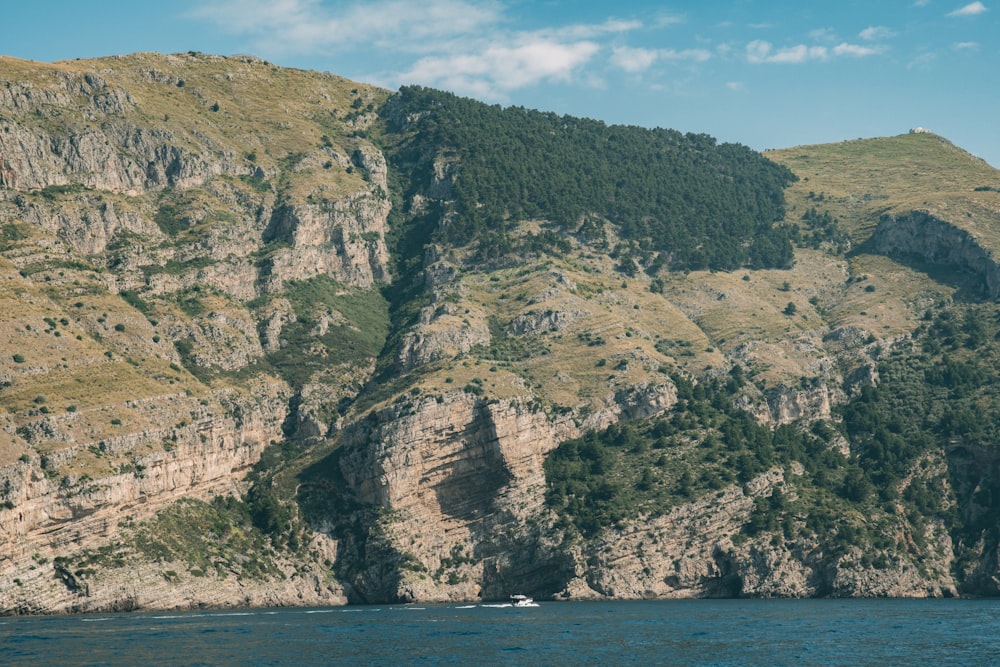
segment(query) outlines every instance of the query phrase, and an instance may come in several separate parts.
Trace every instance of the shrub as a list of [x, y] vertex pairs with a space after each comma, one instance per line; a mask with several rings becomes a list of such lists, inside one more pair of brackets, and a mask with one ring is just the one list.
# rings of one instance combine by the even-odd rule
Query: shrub
[[17, 353], [19, 354], [14, 354], [12, 358], [15, 363], [24, 363], [25, 361], [25, 357], [21, 354]]

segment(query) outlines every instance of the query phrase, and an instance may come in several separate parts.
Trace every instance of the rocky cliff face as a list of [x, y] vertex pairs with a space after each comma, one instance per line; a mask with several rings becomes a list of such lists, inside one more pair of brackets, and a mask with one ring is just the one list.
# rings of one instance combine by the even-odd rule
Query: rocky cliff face
[[[96, 440], [82, 440], [73, 431], [74, 415], [33, 421], [20, 429], [30, 448], [48, 453], [29, 454], [1, 471], [7, 509], [0, 510], [0, 528], [4, 550], [2, 608], [56, 611], [116, 608], [120, 604], [117, 578], [99, 577], [89, 584], [87, 575], [75, 575], [72, 583], [53, 575], [53, 567], [79, 553], [103, 549], [129, 526], [152, 518], [167, 505], [184, 497], [205, 500], [237, 491], [240, 478], [258, 461], [265, 446], [281, 437], [281, 425], [286, 413], [287, 389], [280, 386], [261, 386], [254, 397], [221, 390], [206, 401], [171, 394], [134, 402], [131, 409], [165, 425]], [[158, 595], [144, 590], [136, 599], [154, 607], [164, 603]], [[70, 445], [52, 450], [51, 443], [60, 441]], [[143, 590], [131, 582], [129, 590]]]
[[[603, 247], [546, 220], [510, 221], [510, 253], [500, 259], [440, 243], [462, 172], [458, 152], [446, 146], [391, 160], [408, 127], [386, 92], [328, 75], [282, 69], [253, 58], [142, 55], [49, 65], [2, 59], [0, 91], [0, 613], [33, 613], [211, 606], [502, 599], [515, 590], [553, 599], [997, 594], [996, 457], [985, 444], [961, 438], [919, 459], [870, 515], [861, 514], [845, 479], [862, 446], [836, 430], [842, 406], [880, 384], [878, 361], [909, 338], [928, 308], [953, 299], [948, 287], [885, 257], [802, 244], [790, 270], [668, 273], [606, 221]], [[662, 416], [650, 466], [666, 500], [654, 511], [634, 509], [586, 534], [548, 504], [545, 461], [569, 439]], [[867, 247], [857, 230], [872, 228], [863, 210], [848, 245], [965, 268], [996, 298], [1000, 279], [990, 251], [990, 190], [961, 222], [945, 211], [899, 212], [883, 218]], [[738, 407], [767, 428], [818, 434], [800, 459], [829, 460], [833, 508], [817, 520], [806, 512], [822, 484], [801, 460], [758, 467], [753, 475], [709, 473], [733, 452], [704, 407], [679, 397], [685, 385], [736, 387], [711, 409]], [[914, 519], [911, 487], [941, 490], [943, 515]], [[608, 474], [607, 492], [653, 482]], [[870, 201], [838, 185], [845, 212]], [[622, 272], [617, 252], [632, 252], [645, 271]], [[948, 517], [960, 506], [968, 531], [955, 532]], [[795, 206], [820, 199], [792, 189]]]
[[[984, 294], [991, 299], [1000, 298], [1000, 266], [981, 237], [990, 228], [984, 223], [982, 232], [977, 235], [975, 229], [965, 229], [944, 220], [927, 211], [914, 211], [904, 215], [887, 215], [882, 218], [872, 238], [872, 244], [876, 251], [896, 256], [916, 256], [927, 262], [954, 267], [974, 275]], [[990, 218], [990, 212], [980, 212], [980, 217]], [[974, 213], [968, 212], [968, 218], [975, 218]]]
[[[298, 395], [340, 394], [372, 372], [370, 357], [336, 376], [288, 370], [292, 385], [259, 366], [288, 346], [289, 327], [310, 325], [316, 339], [354, 323], [334, 308], [286, 299], [287, 289], [326, 280], [344, 293], [363, 293], [389, 281], [386, 222], [390, 210], [386, 163], [379, 150], [360, 136], [329, 138], [341, 131], [333, 99], [375, 97], [381, 93], [328, 75], [285, 80], [286, 74], [257, 59], [181, 56], [140, 55], [91, 63], [44, 65], [4, 59], [0, 97], [0, 225], [3, 229], [4, 318], [2, 323], [4, 436], [0, 473], [5, 505], [0, 512], [0, 610], [31, 612], [239, 604], [338, 603], [344, 597], [321, 568], [307, 578], [301, 557], [274, 553], [272, 569], [258, 576], [220, 569], [211, 577], [190, 576], [191, 563], [155, 562], [132, 537], [183, 499], [207, 503], [217, 496], [243, 496], [246, 476], [269, 445], [285, 438], [289, 428], [313, 423], [323, 401]], [[278, 78], [296, 104], [326, 103], [330, 118], [320, 123], [263, 101]], [[115, 552], [114, 567], [96, 568], [81, 564]], [[360, 117], [345, 120], [351, 134], [366, 126]]]
[[[405, 558], [403, 576], [367, 591], [362, 577], [355, 582], [363, 599], [462, 600], [478, 597], [497, 598], [518, 585], [547, 588], [554, 594], [566, 581], [568, 556], [550, 545], [545, 549], [537, 544], [544, 535], [530, 525], [540, 520], [551, 529], [553, 519], [544, 507], [545, 478], [542, 466], [547, 453], [563, 440], [581, 432], [569, 415], [552, 419], [537, 407], [520, 401], [485, 401], [469, 393], [453, 393], [390, 407], [344, 434], [345, 455], [339, 463], [345, 480], [360, 501], [384, 509], [383, 529], [390, 545]], [[527, 543], [537, 549], [529, 561], [521, 560]], [[659, 411], [671, 404], [668, 394], [654, 407]]]

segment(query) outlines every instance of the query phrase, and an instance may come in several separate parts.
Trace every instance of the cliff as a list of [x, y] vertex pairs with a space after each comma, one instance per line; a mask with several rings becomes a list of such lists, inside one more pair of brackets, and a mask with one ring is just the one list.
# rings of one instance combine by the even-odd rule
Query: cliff
[[[915, 257], [928, 263], [947, 266], [970, 274], [980, 290], [987, 298], [996, 300], [1000, 293], [1000, 267], [995, 260], [990, 236], [998, 209], [983, 207], [974, 213], [967, 210], [966, 219], [955, 225], [927, 211], [913, 211], [903, 216], [884, 215], [870, 240], [875, 251], [902, 257]], [[977, 230], [975, 222], [979, 223], [982, 230]]]
[[[996, 172], [935, 135], [923, 134], [770, 152], [800, 180], [745, 154], [738, 179], [712, 140], [660, 132], [654, 139], [701, 157], [691, 196], [761, 176], [756, 195], [725, 190], [741, 203], [768, 194], [767, 211], [785, 213], [761, 232], [795, 250], [791, 262], [745, 241], [676, 237], [688, 262], [603, 205], [568, 221], [525, 197], [537, 183], [478, 191], [462, 179], [484, 158], [471, 120], [467, 145], [438, 142], [430, 109], [410, 111], [399, 95], [323, 73], [283, 69], [256, 58], [146, 54], [53, 64], [0, 60], [0, 612], [34, 613], [226, 606], [502, 599], [515, 590], [548, 599], [624, 598], [996, 595], [999, 512], [993, 423], [997, 350]], [[730, 247], [756, 250], [729, 271], [710, 264]], [[533, 167], [526, 151], [516, 167], [558, 184], [561, 175]], [[484, 123], [498, 112], [443, 98]]]
[[[181, 501], [246, 494], [245, 478], [268, 446], [283, 439], [290, 422], [310, 423], [371, 370], [368, 348], [379, 348], [377, 329], [372, 344], [333, 355], [352, 363], [348, 372], [314, 371], [304, 359], [288, 360], [288, 348], [312, 332], [311, 352], [330, 358], [329, 346], [359, 326], [335, 307], [361, 300], [390, 279], [385, 234], [389, 209], [386, 164], [379, 149], [354, 133], [365, 124], [365, 110], [337, 120], [337, 99], [378, 100], [382, 92], [327, 75], [294, 74], [253, 58], [140, 55], [50, 66], [4, 58], [0, 86], [0, 221], [3, 231], [3, 434], [2, 610], [26, 612], [258, 603], [338, 602], [339, 587], [298, 581], [302, 558], [275, 553], [277, 566], [256, 579], [221, 570], [209, 579], [187, 575], [196, 566], [153, 558], [134, 542], [136, 533]], [[122, 571], [80, 564], [114, 551]], [[303, 110], [322, 102], [332, 110], [319, 119]], [[286, 105], [273, 108], [273, 87], [290, 94]], [[323, 387], [323, 399], [301, 400]]]

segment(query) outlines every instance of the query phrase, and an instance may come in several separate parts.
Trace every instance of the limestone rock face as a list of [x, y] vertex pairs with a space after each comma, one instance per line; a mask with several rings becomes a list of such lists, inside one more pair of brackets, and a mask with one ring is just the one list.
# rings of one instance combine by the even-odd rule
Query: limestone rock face
[[[345, 433], [345, 445], [350, 453], [342, 459], [341, 468], [345, 479], [360, 500], [388, 511], [384, 527], [390, 543], [411, 559], [411, 576], [404, 576], [392, 591], [365, 590], [367, 598], [388, 594], [395, 598], [429, 600], [466, 599], [484, 594], [501, 553], [507, 553], [497, 545], [511, 539], [510, 533], [523, 533], [522, 520], [541, 511], [544, 485], [543, 463], [545, 454], [576, 429], [569, 420], [551, 422], [545, 414], [519, 402], [503, 401], [491, 403], [460, 392], [446, 395], [441, 402], [430, 399], [382, 410], [374, 423], [359, 425]], [[438, 574], [432, 578], [416, 576], [425, 571]], [[514, 562], [513, 567], [539, 566]]]
[[789, 542], [755, 538], [734, 540], [750, 517], [755, 498], [767, 498], [783, 483], [783, 474], [776, 470], [760, 476], [741, 488], [730, 488], [679, 507], [664, 516], [631, 522], [615, 531], [604, 531], [599, 538], [587, 544], [577, 555], [577, 577], [570, 581], [562, 595], [570, 599], [607, 598], [644, 599], [721, 597], [788, 598], [825, 596], [851, 597], [954, 597], [959, 593], [948, 567], [952, 550], [951, 540], [939, 525], [927, 526], [926, 573], [910, 562], [879, 568], [862, 565], [863, 555], [856, 549], [830, 561], [812, 539]]
[[[80, 183], [90, 188], [133, 196], [167, 187], [192, 187], [204, 183], [208, 178], [226, 173], [236, 174], [247, 173], [247, 167], [233, 154], [213, 154], [212, 146], [203, 144], [197, 152], [177, 145], [177, 138], [169, 131], [139, 127], [117, 118], [100, 129], [82, 129], [64, 136], [53, 136], [17, 126], [0, 135], [0, 150], [8, 170], [5, 186], [25, 190]], [[21, 90], [14, 96], [8, 88], [7, 99], [0, 99], [0, 107], [20, 110], [39, 109], [46, 103], [53, 105], [45, 114], [58, 113], [58, 108], [72, 109], [76, 100], [56, 92], [33, 89]], [[128, 98], [124, 91], [114, 91], [119, 96]]]
[[[166, 56], [142, 74], [143, 56], [135, 56], [136, 64], [117, 62], [100, 75], [67, 67], [37, 68], [21, 79], [15, 75], [25, 68], [13, 66], [1, 86], [0, 105], [5, 119], [0, 142], [0, 210], [5, 199], [12, 204], [0, 219], [28, 221], [58, 236], [78, 252], [89, 256], [115, 249], [117, 274], [126, 276], [131, 268], [143, 274], [117, 283], [119, 290], [151, 286], [161, 291], [207, 284], [247, 301], [263, 292], [279, 292], [287, 281], [329, 275], [346, 284], [364, 287], [389, 280], [384, 233], [389, 208], [386, 159], [376, 147], [361, 139], [354, 141], [349, 158], [328, 143], [290, 159], [285, 169], [295, 178], [319, 180], [303, 199], [260, 186], [257, 193], [234, 186], [241, 181], [266, 186], [283, 172], [280, 167], [256, 165], [257, 149], [247, 149], [245, 136], [229, 137], [210, 121], [198, 126], [171, 122], [169, 113], [151, 118], [149, 80], [162, 88], [155, 93], [192, 98], [173, 100], [178, 105], [194, 104], [198, 114], [220, 114], [218, 102], [211, 102], [203, 89], [219, 79], [186, 88], [184, 76], [196, 76], [197, 67], [229, 69], [221, 80], [230, 82], [264, 66], [254, 59]], [[209, 202], [186, 212], [158, 197], [175, 192], [204, 189], [225, 208], [226, 236], [204, 228], [197, 244], [168, 244], [166, 236], [216, 220], [219, 210]], [[244, 259], [276, 240], [291, 246], [255, 267], [246, 266]], [[197, 270], [173, 276], [149, 269], [169, 261], [198, 265]], [[362, 171], [364, 178], [341, 179], [345, 172]], [[49, 194], [40, 200], [24, 194], [41, 192]], [[339, 181], [353, 181], [346, 190]], [[176, 73], [157, 70], [164, 65]], [[293, 128], [278, 123], [283, 132]]]
[[[311, 344], [335, 326], [355, 326], [329, 305], [289, 299], [289, 286], [319, 283], [330, 293], [361, 294], [391, 280], [385, 237], [389, 209], [387, 160], [362, 134], [375, 118], [370, 113], [342, 127], [331, 102], [342, 95], [378, 96], [372, 89], [328, 75], [302, 73], [289, 79], [271, 65], [250, 57], [226, 58], [193, 54], [170, 56], [150, 54], [48, 65], [4, 58], [0, 73], [0, 278], [3, 282], [0, 342], [19, 349], [4, 356], [0, 452], [0, 611], [40, 612], [204, 605], [342, 603], [345, 597], [325, 566], [310, 567], [295, 555], [279, 555], [267, 582], [233, 573], [202, 577], [165, 575], [182, 567], [129, 559], [126, 571], [73, 573], [63, 565], [119, 543], [137, 526], [186, 499], [242, 496], [246, 477], [267, 447], [297, 430], [302, 438], [322, 438], [334, 424], [339, 401], [355, 396], [375, 367], [373, 357], [341, 355], [340, 363], [286, 371], [290, 385], [269, 362], [269, 357], [290, 358], [288, 327], [296, 327], [292, 344]], [[264, 99], [276, 89], [290, 96], [279, 109]], [[336, 558], [336, 544], [312, 545], [329, 562]], [[299, 324], [303, 312], [316, 320]], [[318, 358], [330, 347], [316, 345]]]
[[391, 206], [388, 200], [374, 196], [368, 192], [362, 192], [326, 205], [300, 204], [276, 209], [263, 241], [284, 240], [292, 247], [275, 255], [266, 268], [266, 291], [277, 292], [290, 280], [305, 280], [320, 275], [334, 275], [351, 285], [370, 287], [376, 282], [388, 282], [388, 254], [384, 240], [386, 221]]
[[[263, 387], [254, 398], [223, 391], [214, 398], [215, 407], [226, 409], [222, 416], [214, 416], [206, 407], [183, 396], [160, 397], [132, 405], [132, 410], [166, 420], [169, 414], [188, 415], [188, 419], [94, 442], [80, 440], [72, 435], [72, 417], [38, 424], [37, 435], [25, 434], [40, 446], [61, 439], [73, 444], [37, 458], [32, 456], [0, 471], [10, 505], [0, 511], [0, 547], [7, 562], [0, 573], [3, 582], [0, 608], [8, 610], [23, 607], [23, 599], [35, 599], [33, 611], [64, 611], [73, 603], [56, 594], [62, 586], [50, 588], [51, 578], [37, 580], [40, 590], [12, 584], [32, 563], [102, 546], [119, 533], [120, 523], [147, 520], [179, 498], [209, 499], [235, 491], [239, 478], [257, 462], [265, 446], [280, 436], [287, 403], [287, 391], [278, 386]], [[103, 458], [123, 462], [110, 475], [68, 474], [52, 478], [47, 471], [69, 470], [98, 454]], [[97, 581], [92, 588], [94, 609], [114, 607], [105, 598], [114, 597], [113, 580]], [[151, 451], [151, 442], [170, 442], [170, 448]]]
[[831, 408], [836, 399], [831, 399], [832, 392], [824, 383], [808, 390], [792, 390], [784, 386], [776, 387], [767, 398], [771, 411], [771, 420], [777, 424], [786, 424], [803, 418], [816, 419], [829, 419], [831, 415]]
[[[355, 584], [364, 599], [459, 600], [472, 598], [501, 599], [518, 586], [555, 594], [567, 588], [574, 571], [574, 557], [561, 545], [560, 531], [553, 528], [555, 518], [544, 506], [545, 480], [543, 465], [546, 455], [564, 440], [582, 432], [569, 414], [554, 419], [536, 407], [518, 400], [485, 401], [465, 392], [454, 392], [437, 399], [430, 398], [396, 405], [378, 412], [377, 417], [349, 428], [344, 435], [345, 456], [341, 460], [341, 473], [359, 500], [384, 509], [383, 544], [391, 546], [401, 561], [402, 577], [388, 580], [369, 577]], [[615, 419], [661, 412], [677, 399], [674, 392], [652, 387], [621, 395]]]
[[916, 255], [931, 263], [951, 265], [971, 272], [979, 277], [984, 294], [991, 299], [1000, 298], [1000, 266], [991, 252], [984, 247], [974, 231], [963, 229], [947, 222], [927, 211], [914, 211], [905, 216], [884, 215], [871, 240], [876, 251], [891, 255]]

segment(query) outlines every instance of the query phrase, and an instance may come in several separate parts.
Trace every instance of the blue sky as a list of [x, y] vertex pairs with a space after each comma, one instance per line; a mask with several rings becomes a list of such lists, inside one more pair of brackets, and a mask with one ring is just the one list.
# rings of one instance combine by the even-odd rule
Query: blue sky
[[281, 65], [326, 71], [393, 89], [414, 82], [485, 100], [622, 123], [699, 132], [762, 149], [904, 133], [913, 126], [927, 127], [1000, 168], [1000, 0], [801, 1], [709, 0], [677, 2], [558, 0], [175, 0], [171, 2], [37, 0], [13, 3], [3, 9], [0, 54], [45, 61], [146, 51], [254, 54]]

